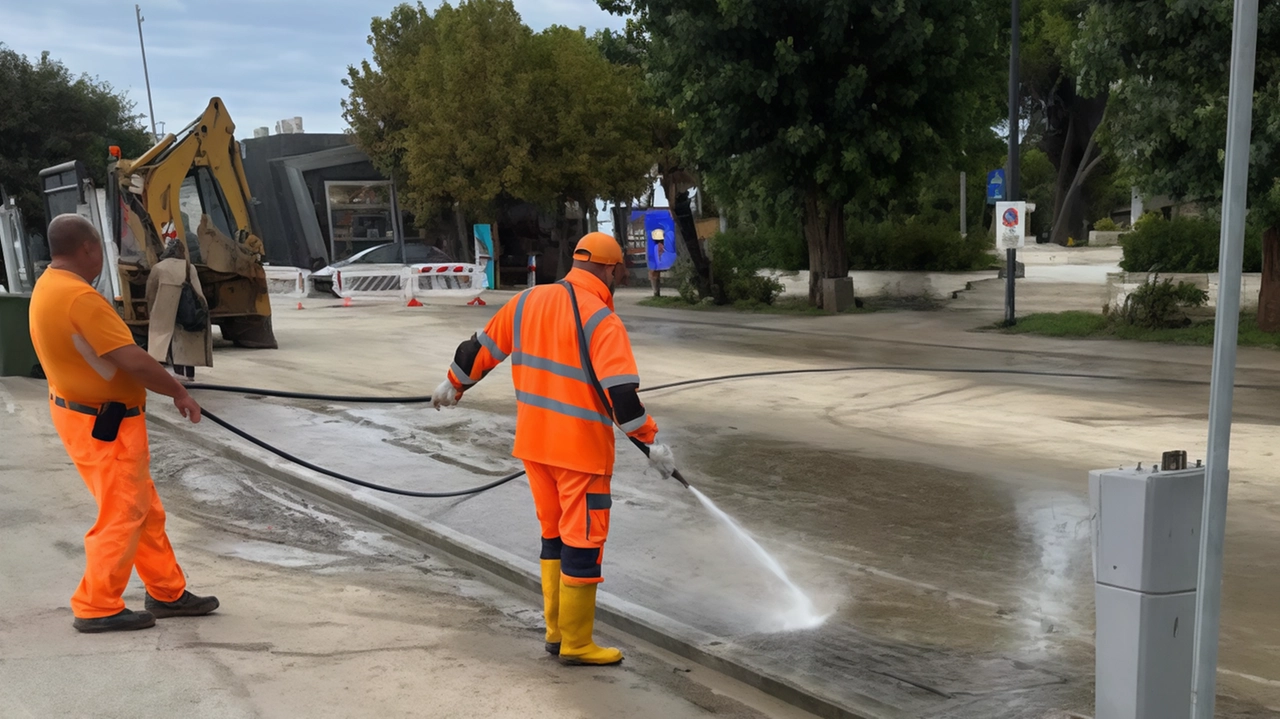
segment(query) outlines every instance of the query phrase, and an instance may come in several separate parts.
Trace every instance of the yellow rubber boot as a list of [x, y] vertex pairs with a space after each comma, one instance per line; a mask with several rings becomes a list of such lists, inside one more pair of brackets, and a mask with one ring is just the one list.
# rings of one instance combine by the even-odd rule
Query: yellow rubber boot
[[617, 648], [601, 648], [592, 641], [596, 604], [597, 584], [578, 586], [566, 584], [562, 581], [560, 585], [560, 603], [559, 626], [562, 638], [559, 656], [561, 663], [571, 665], [612, 665], [623, 661], [623, 655]]
[[545, 650], [552, 655], [559, 655], [561, 647], [561, 634], [559, 626], [560, 602], [561, 560], [541, 560], [541, 583], [544, 602], [544, 614], [546, 626]]

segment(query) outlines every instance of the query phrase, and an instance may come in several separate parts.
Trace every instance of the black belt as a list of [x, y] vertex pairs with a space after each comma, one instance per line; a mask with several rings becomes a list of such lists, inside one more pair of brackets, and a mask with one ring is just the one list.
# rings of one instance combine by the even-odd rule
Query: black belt
[[[100, 408], [70, 401], [63, 398], [51, 395], [50, 398], [56, 406], [70, 410], [75, 412], [92, 416], [98, 416], [100, 413]], [[139, 406], [126, 409], [124, 417], [129, 418], [139, 416], [144, 412], [145, 406]]]

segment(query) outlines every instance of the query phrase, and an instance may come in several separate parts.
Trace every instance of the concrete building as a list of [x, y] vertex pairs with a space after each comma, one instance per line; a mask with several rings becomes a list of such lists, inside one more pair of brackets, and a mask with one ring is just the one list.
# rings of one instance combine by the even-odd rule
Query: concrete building
[[[253, 207], [270, 263], [314, 270], [380, 244], [397, 241], [392, 212], [392, 183], [345, 134], [288, 134], [259, 135], [242, 141], [242, 163], [254, 198]], [[496, 222], [497, 251], [505, 285], [525, 283], [529, 254], [537, 255], [539, 282], [551, 281], [562, 275], [560, 238], [571, 244], [586, 231], [587, 219], [569, 210], [559, 228], [555, 214], [526, 203], [513, 203], [501, 209]], [[444, 210], [435, 216], [424, 219], [402, 211], [401, 223], [407, 243], [423, 243], [441, 248], [456, 260], [472, 260], [472, 242], [460, 240], [459, 220], [452, 211]], [[470, 235], [468, 221], [460, 232]]]

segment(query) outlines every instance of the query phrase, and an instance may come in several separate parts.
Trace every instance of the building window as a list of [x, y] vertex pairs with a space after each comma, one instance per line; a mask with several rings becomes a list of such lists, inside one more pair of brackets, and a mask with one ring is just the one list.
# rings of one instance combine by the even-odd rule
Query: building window
[[385, 181], [350, 182], [337, 181], [326, 181], [325, 188], [330, 227], [330, 242], [331, 262], [345, 259], [360, 251], [394, 240], [390, 195], [390, 183]]

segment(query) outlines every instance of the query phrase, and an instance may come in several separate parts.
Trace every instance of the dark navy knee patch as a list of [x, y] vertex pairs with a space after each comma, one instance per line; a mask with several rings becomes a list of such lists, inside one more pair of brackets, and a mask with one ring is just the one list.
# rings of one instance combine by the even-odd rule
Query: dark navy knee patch
[[548, 538], [543, 537], [541, 541], [541, 549], [540, 560], [560, 560], [562, 556], [563, 543], [560, 537]]
[[560, 556], [562, 561], [561, 570], [564, 575], [580, 579], [598, 579], [602, 576], [600, 560], [602, 549], [598, 548], [578, 548], [564, 545]]

